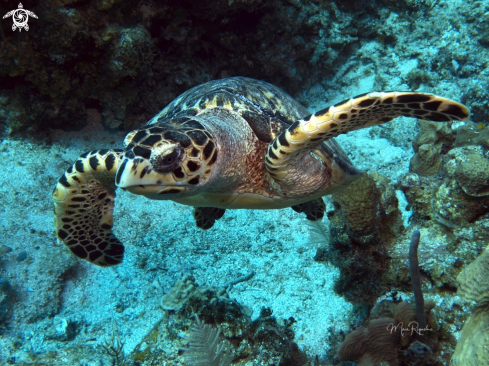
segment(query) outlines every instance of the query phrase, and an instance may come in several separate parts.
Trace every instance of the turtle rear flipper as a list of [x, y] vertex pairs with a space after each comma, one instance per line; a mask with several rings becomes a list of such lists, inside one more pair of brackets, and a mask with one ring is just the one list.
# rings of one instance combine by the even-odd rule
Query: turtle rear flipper
[[225, 209], [213, 207], [194, 207], [194, 219], [195, 217], [197, 227], [198, 227], [204, 230], [210, 229], [214, 225], [215, 221], [220, 219], [225, 213]]
[[308, 220], [313, 221], [317, 221], [323, 218], [326, 207], [322, 198], [318, 198], [313, 200], [296, 205], [290, 207], [294, 210], [299, 213], [305, 213]]
[[124, 245], [112, 234], [113, 218], [113, 211], [116, 187], [114, 180], [123, 152], [117, 148], [116, 150], [95, 150], [81, 155], [75, 162], [59, 179], [57, 185], [52, 194], [55, 205], [55, 223], [57, 237], [78, 257], [103, 267], [112, 266], [122, 262], [124, 250]]
[[466, 106], [448, 99], [431, 94], [411, 92], [372, 92], [349, 99], [305, 117], [291, 125], [269, 144], [265, 161], [267, 169], [271, 176], [282, 185], [294, 184], [288, 175], [290, 167], [297, 165], [297, 158], [299, 154], [307, 154], [322, 142], [347, 132], [388, 122], [397, 117], [404, 116], [439, 122], [444, 122], [454, 120], [467, 120], [470, 112]]

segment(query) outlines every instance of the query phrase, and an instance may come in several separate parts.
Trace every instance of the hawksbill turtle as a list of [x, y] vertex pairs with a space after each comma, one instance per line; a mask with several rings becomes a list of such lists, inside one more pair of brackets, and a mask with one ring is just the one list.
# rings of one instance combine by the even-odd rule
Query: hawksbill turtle
[[60, 177], [52, 195], [55, 205], [55, 223], [57, 236], [78, 257], [100, 266], [118, 265], [123, 260], [124, 246], [112, 233], [115, 192], [117, 187], [150, 199], [169, 200], [195, 207], [194, 216], [198, 227], [208, 229], [229, 209], [275, 209], [291, 207], [296, 211], [305, 213], [310, 221], [323, 218], [325, 207], [321, 197], [346, 187], [361, 176], [362, 172], [353, 166], [347, 155], [333, 138], [346, 132], [388, 122], [400, 115], [434, 121], [466, 120], [470, 114], [466, 106], [432, 94], [412, 92], [374, 92], [358, 95], [312, 114], [283, 90], [268, 83], [244, 77], [231, 77], [201, 84], [185, 92], [140, 128], [127, 134], [124, 141], [124, 149], [106, 149], [90, 151], [83, 154]]

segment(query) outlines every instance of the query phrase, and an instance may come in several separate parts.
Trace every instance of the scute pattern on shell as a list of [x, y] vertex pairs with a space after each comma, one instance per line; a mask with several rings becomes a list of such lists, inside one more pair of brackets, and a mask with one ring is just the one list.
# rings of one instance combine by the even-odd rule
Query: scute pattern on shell
[[[267, 130], [277, 129], [277, 133], [291, 125], [297, 120], [308, 114], [307, 110], [289, 95], [276, 86], [254, 79], [242, 77], [235, 77], [212, 81], [195, 87], [185, 92], [166, 107], [145, 125], [150, 125], [182, 115], [191, 116], [196, 114], [207, 108], [221, 107], [239, 112], [248, 122], [250, 126], [260, 139], [262, 139], [259, 132], [265, 122], [269, 125]], [[273, 139], [269, 137], [267, 143]]]

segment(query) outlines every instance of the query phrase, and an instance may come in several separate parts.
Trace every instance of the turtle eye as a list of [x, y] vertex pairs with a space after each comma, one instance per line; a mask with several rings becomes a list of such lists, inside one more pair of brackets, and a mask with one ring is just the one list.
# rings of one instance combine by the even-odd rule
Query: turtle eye
[[153, 158], [153, 155], [151, 158], [151, 163], [154, 170], [158, 172], [166, 172], [174, 170], [180, 163], [182, 156], [182, 149], [177, 147], [171, 152], [167, 154], [163, 155], [158, 155]]
[[177, 155], [175, 151], [170, 154], [164, 157], [163, 160], [163, 165], [169, 165], [173, 164], [173, 163], [176, 159]]

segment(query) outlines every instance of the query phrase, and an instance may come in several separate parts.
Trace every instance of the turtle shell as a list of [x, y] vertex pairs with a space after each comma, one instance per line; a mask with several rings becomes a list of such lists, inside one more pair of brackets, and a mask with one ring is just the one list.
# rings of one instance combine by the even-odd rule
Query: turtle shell
[[[169, 104], [146, 124], [142, 128], [171, 121], [172, 124], [183, 125], [188, 128], [199, 127], [187, 125], [194, 123], [191, 118], [205, 109], [217, 107], [225, 108], [238, 112], [247, 122], [259, 140], [268, 144], [288, 127], [311, 113], [287, 93], [278, 87], [266, 82], [246, 77], [230, 77], [211, 81], [196, 86], [183, 93]], [[336, 161], [346, 171], [356, 171], [348, 156], [337, 142], [332, 138], [318, 146], [325, 155]]]
[[279, 133], [301, 118], [309, 114], [306, 108], [281, 89], [266, 82], [244, 77], [232, 77], [212, 81], [199, 85], [187, 91], [173, 101], [145, 125], [147, 126], [167, 121], [171, 119], [173, 123], [183, 123], [190, 117], [197, 114], [205, 109], [215, 107], [226, 108], [238, 112], [247, 121], [259, 140], [268, 143], [272, 141]]

